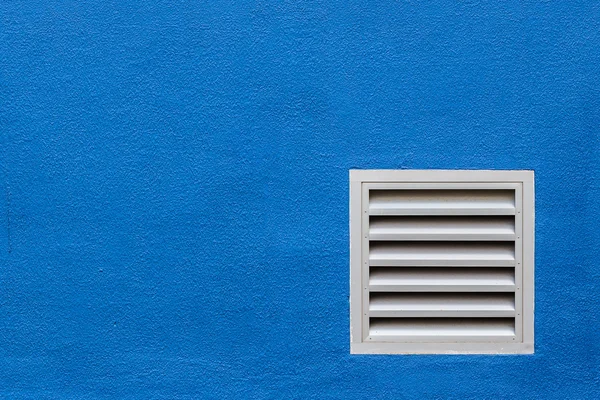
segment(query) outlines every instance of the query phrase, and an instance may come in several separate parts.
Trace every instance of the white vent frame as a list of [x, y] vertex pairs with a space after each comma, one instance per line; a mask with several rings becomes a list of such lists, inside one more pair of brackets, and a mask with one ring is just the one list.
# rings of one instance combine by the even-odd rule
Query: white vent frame
[[[350, 170], [350, 349], [352, 354], [532, 354], [534, 349], [534, 172], [529, 170], [508, 171], [502, 170]], [[369, 189], [396, 189], [515, 189], [515, 237], [514, 261], [515, 267], [515, 336], [509, 340], [493, 338], [462, 339], [433, 341], [410, 337], [401, 341], [391, 340], [379, 341], [369, 335], [369, 271], [371, 267], [369, 259]]]

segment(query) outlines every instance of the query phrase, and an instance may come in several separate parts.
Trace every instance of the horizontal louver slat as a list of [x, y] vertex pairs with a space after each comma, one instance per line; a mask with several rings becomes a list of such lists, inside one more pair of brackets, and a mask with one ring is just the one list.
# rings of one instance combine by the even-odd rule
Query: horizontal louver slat
[[370, 317], [449, 317], [488, 317], [492, 318], [505, 317], [514, 317], [515, 313], [514, 294], [510, 293], [378, 293], [371, 295], [369, 313]]
[[371, 268], [369, 284], [371, 292], [515, 292], [515, 277], [513, 268], [478, 268], [474, 267], [468, 268], [395, 268], [391, 267], [379, 268]]
[[513, 318], [489, 318], [485, 319], [473, 318], [372, 318], [370, 323], [369, 336], [371, 340], [382, 341], [397, 341], [432, 342], [455, 341], [470, 341], [511, 340], [515, 335], [515, 324]]
[[514, 191], [508, 190], [373, 190], [370, 192], [369, 211], [370, 215], [515, 215], [515, 206]]
[[503, 266], [515, 266], [514, 243], [510, 242], [380, 242], [374, 241], [370, 243], [369, 265], [374, 266]]
[[375, 241], [394, 241], [398, 240], [409, 241], [513, 241], [515, 237], [515, 224], [514, 217], [490, 217], [469, 216], [465, 217], [370, 217], [369, 239]]

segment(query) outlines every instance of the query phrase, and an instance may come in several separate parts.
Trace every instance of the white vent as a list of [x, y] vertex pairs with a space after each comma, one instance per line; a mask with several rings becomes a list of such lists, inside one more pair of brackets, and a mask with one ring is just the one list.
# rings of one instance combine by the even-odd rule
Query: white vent
[[533, 171], [428, 171], [354, 170], [350, 172], [351, 288], [351, 353], [533, 353], [533, 293], [534, 199]]

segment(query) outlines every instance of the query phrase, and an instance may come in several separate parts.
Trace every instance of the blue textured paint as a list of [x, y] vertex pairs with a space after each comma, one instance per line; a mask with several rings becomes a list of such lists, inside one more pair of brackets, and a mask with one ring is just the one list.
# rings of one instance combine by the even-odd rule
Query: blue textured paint
[[[0, 396], [4, 398], [110, 399], [125, 398], [394, 398], [592, 399], [600, 396], [600, 5], [592, 1], [354, 2], [245, 2], [4, 0], [0, 5], [0, 200]], [[349, 355], [348, 170], [353, 168], [535, 169], [537, 185], [536, 354], [531, 356], [353, 356]]]

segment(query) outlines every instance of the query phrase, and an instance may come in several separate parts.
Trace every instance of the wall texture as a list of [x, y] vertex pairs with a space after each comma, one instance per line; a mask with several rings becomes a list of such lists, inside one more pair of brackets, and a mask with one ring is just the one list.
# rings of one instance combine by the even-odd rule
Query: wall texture
[[[339, 2], [239, 1], [6, 1], [0, 2], [0, 397], [41, 399], [204, 398], [591, 399], [600, 397], [600, 4], [592, 1]], [[348, 170], [353, 168], [535, 169], [537, 182], [536, 353], [531, 356], [353, 356], [349, 355]]]

